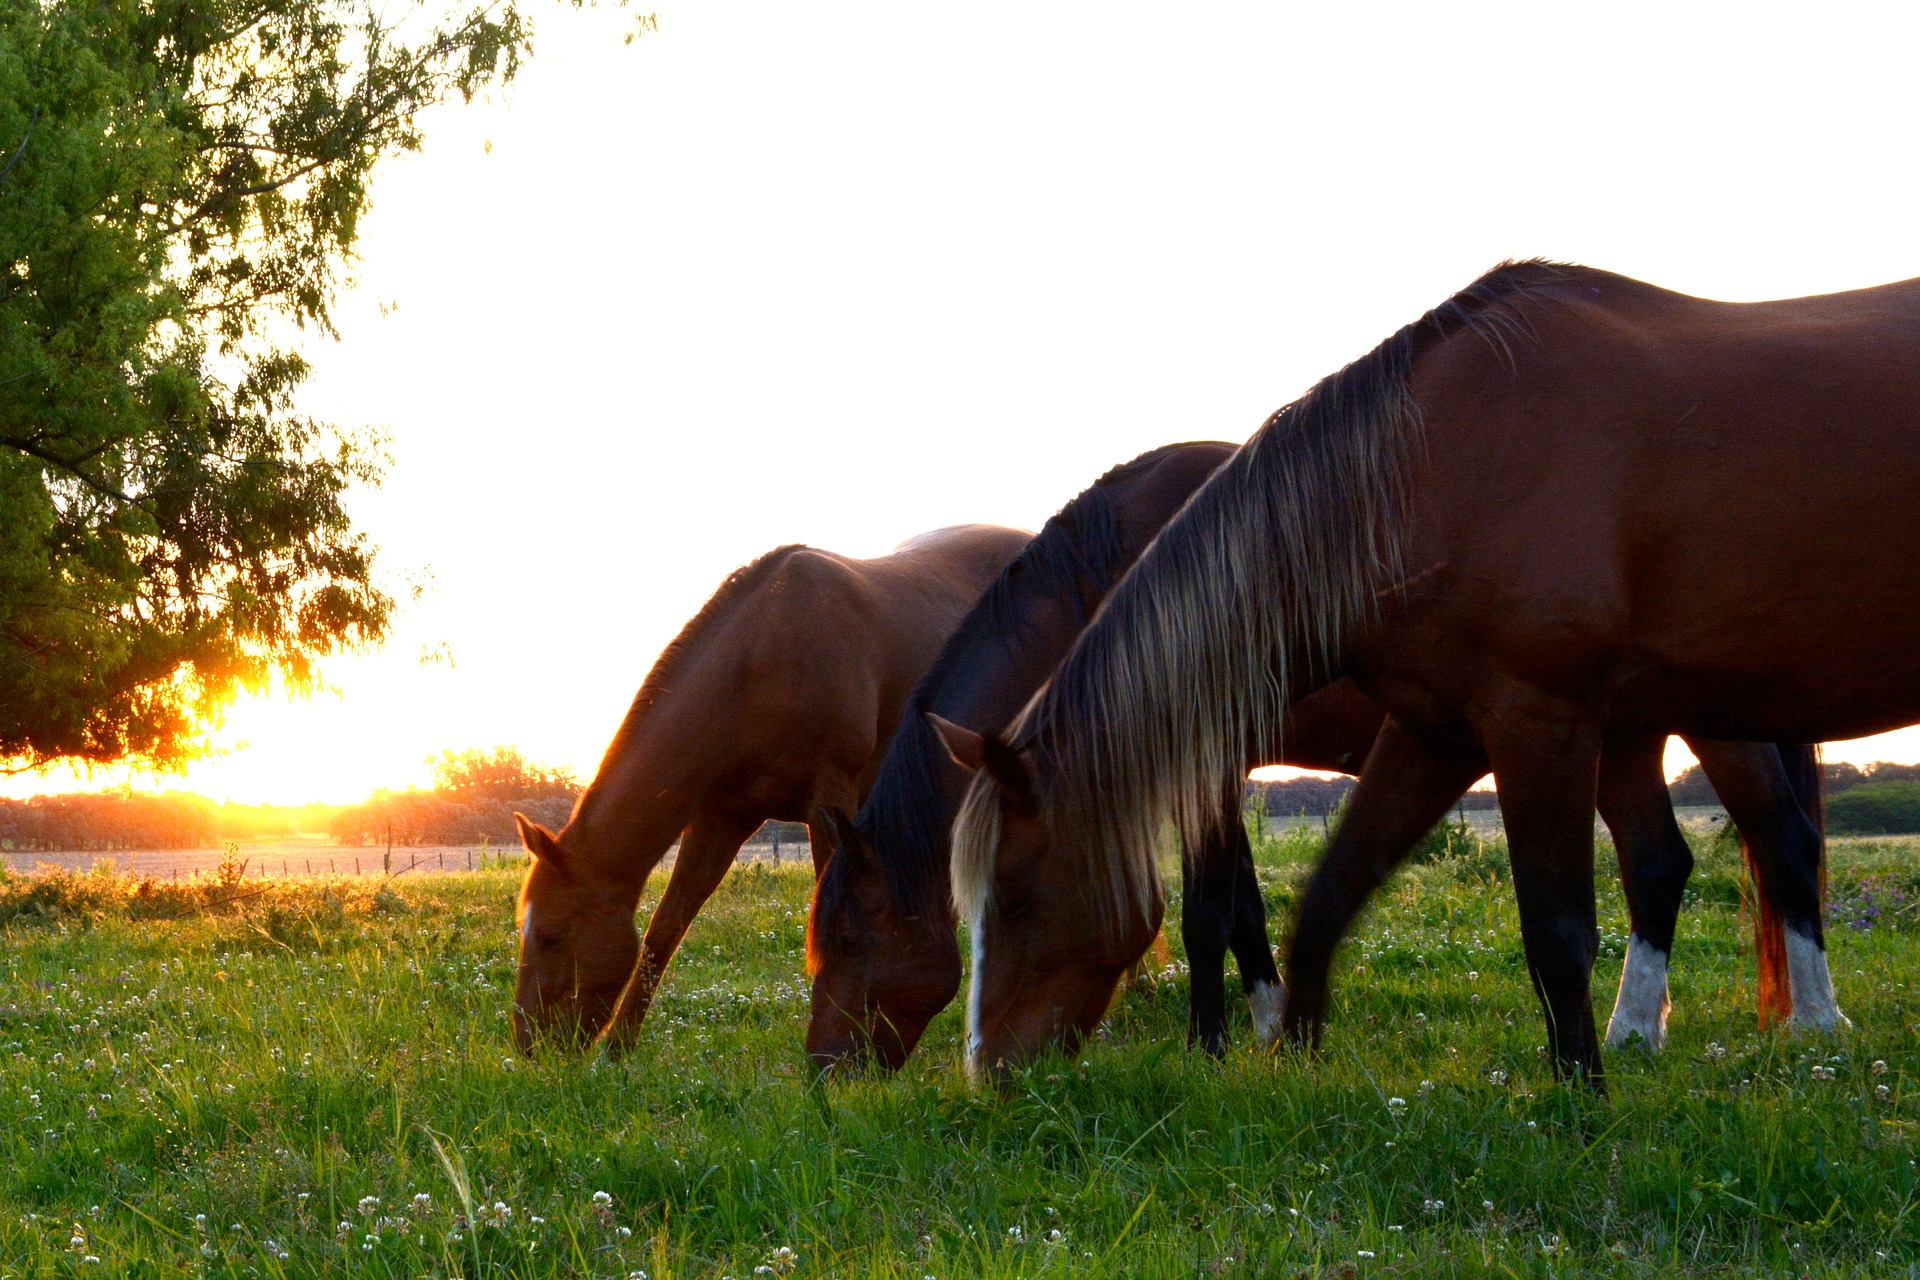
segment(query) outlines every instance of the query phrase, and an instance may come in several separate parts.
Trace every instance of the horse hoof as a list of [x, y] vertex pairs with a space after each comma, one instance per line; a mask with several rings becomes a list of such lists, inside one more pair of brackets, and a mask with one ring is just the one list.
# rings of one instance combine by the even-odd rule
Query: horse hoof
[[1279, 984], [1262, 982], [1255, 985], [1248, 998], [1256, 1043], [1263, 1048], [1272, 1047], [1282, 1036], [1286, 997], [1285, 988]]
[[1664, 1049], [1665, 1033], [1663, 1028], [1647, 1028], [1618, 1021], [1610, 1022], [1604, 1042], [1605, 1049], [1635, 1049], [1651, 1054], [1658, 1054]]
[[1835, 1007], [1816, 1015], [1795, 1015], [1789, 1019], [1787, 1025], [1790, 1032], [1796, 1035], [1811, 1036], [1843, 1033], [1853, 1031], [1853, 1023], [1846, 1015]]

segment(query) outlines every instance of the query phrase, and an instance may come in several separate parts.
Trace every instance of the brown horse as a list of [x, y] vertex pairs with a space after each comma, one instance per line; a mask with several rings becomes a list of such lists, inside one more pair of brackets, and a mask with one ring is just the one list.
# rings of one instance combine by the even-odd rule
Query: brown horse
[[[894, 1069], [911, 1053], [929, 1020], [952, 1000], [962, 978], [948, 878], [948, 834], [965, 778], [938, 740], [929, 716], [997, 730], [1004, 728], [1057, 666], [1113, 586], [1170, 517], [1237, 447], [1213, 441], [1164, 446], [1112, 469], [1053, 516], [962, 621], [911, 695], [859, 817], [832, 810], [833, 851], [817, 883], [807, 935], [813, 986], [807, 1048], [822, 1070], [871, 1062]], [[1692, 854], [1673, 819], [1659, 757], [1643, 758], [1610, 753], [1598, 802], [1615, 838], [1633, 933], [1608, 1039], [1662, 1045], [1668, 1004], [1666, 966]], [[1182, 933], [1190, 971], [1189, 1042], [1217, 1056], [1226, 1046], [1225, 956], [1230, 949], [1239, 963], [1258, 1042], [1269, 1043], [1281, 1032], [1282, 990], [1269, 948], [1264, 905], [1240, 815], [1240, 788], [1234, 787], [1207, 842], [1185, 851]], [[1279, 743], [1261, 760], [1358, 774], [1385, 713], [1350, 681], [1343, 680], [1291, 707]], [[1696, 742], [1711, 779], [1725, 794], [1743, 796], [1780, 764], [1774, 747]], [[1755, 867], [1770, 868], [1783, 852], [1771, 834], [1781, 823], [1765, 805], [1746, 805], [1740, 821], [1763, 835], [1755, 846]], [[1787, 992], [1780, 947], [1763, 945], [1762, 988], [1770, 998]], [[1778, 877], [1760, 874], [1764, 942], [1778, 935], [1783, 920], [1767, 890]], [[1327, 865], [1359, 870], [1350, 860], [1333, 857]]]
[[[1809, 742], [1881, 732], [1920, 718], [1920, 566], [1910, 555], [1920, 518], [1920, 281], [1811, 299], [1740, 305], [1699, 300], [1591, 269], [1524, 263], [1499, 268], [1274, 416], [1163, 531], [1004, 742], [988, 738], [954, 832], [953, 883], [976, 936], [969, 1062], [989, 1070], [1085, 1033], [1158, 927], [1163, 902], [1152, 851], [1163, 818], [1202, 830], [1223, 786], [1295, 699], [1350, 675], [1390, 713], [1346, 826], [1372, 831], [1364, 857], [1389, 867], [1472, 781], [1462, 762], [1479, 755], [1501, 787], [1525, 951], [1557, 1069], [1598, 1079], [1602, 1059], [1589, 996], [1597, 934], [1592, 879], [1594, 810], [1603, 744], [1641, 751], [1671, 731], [1714, 739]], [[1789, 970], [1823, 950], [1817, 917], [1785, 940]]]
[[[520, 832], [533, 860], [519, 896], [520, 962], [514, 1005], [515, 1035], [524, 1051], [541, 1031], [576, 1041], [604, 1034], [611, 1048], [622, 1048], [639, 1029], [667, 961], [747, 838], [767, 819], [811, 821], [821, 805], [855, 805], [868, 789], [905, 697], [966, 609], [1031, 537], [1026, 532], [987, 526], [962, 526], [921, 535], [884, 557], [862, 561], [803, 546], [782, 546], [732, 574], [657, 660], [565, 828], [556, 836], [521, 817]], [[681, 848], [642, 941], [633, 920], [647, 878], [677, 837]], [[813, 828], [816, 870], [826, 854], [825, 833]]]

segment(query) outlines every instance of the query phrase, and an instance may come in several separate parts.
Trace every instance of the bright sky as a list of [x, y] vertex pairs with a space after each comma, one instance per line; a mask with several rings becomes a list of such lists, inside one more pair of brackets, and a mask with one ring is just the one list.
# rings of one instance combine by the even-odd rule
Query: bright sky
[[[1920, 171], [1913, 165], [1915, 10], [1872, 7], [1437, 5], [803, 5], [661, 2], [658, 33], [626, 47], [631, 13], [536, 6], [536, 56], [505, 99], [436, 114], [423, 153], [391, 163], [377, 183], [355, 290], [339, 306], [342, 343], [316, 343], [309, 411], [390, 431], [394, 466], [385, 488], [354, 503], [394, 578], [431, 568], [434, 590], [404, 613], [386, 650], [329, 666], [339, 696], [242, 703], [220, 735], [232, 751], [164, 784], [245, 800], [346, 800], [422, 779], [435, 750], [506, 743], [588, 775], [654, 657], [729, 569], [784, 541], [873, 555], [926, 528], [973, 520], [1034, 527], [1108, 465], [1173, 439], [1246, 437], [1267, 413], [1504, 257], [1539, 255], [1589, 262], [1694, 293], [1741, 300], [1828, 291], [1920, 275]], [[1920, 758], [1911, 732], [1831, 750], [1830, 759]], [[59, 775], [10, 790], [73, 786]], [[419, 659], [444, 643], [452, 666]]]

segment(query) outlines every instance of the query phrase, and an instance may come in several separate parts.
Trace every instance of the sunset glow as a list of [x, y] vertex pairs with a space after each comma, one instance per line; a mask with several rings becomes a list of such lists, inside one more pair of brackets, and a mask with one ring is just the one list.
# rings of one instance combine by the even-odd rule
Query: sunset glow
[[[534, 59], [506, 99], [438, 112], [423, 145], [382, 177], [337, 342], [312, 341], [311, 412], [388, 431], [394, 463], [386, 486], [354, 501], [399, 596], [423, 580], [384, 650], [330, 661], [331, 694], [242, 699], [185, 778], [133, 781], [249, 801], [342, 801], [427, 780], [425, 758], [443, 748], [508, 744], [587, 776], [654, 657], [729, 570], [776, 544], [799, 541], [866, 556], [941, 524], [991, 522], [1033, 528], [1110, 464], [1174, 439], [1244, 439], [1269, 412], [1502, 258], [1538, 255], [1588, 262], [1690, 292], [1740, 300], [1823, 292], [1920, 275], [1909, 84], [1920, 17], [1823, 9], [1819, 26], [1619, 5], [1593, 15], [1524, 7], [1165, 11], [987, 5], [963, 10], [720, 4], [661, 8], [657, 33], [625, 46], [632, 13], [542, 8]], [[1834, 760], [1920, 759], [1911, 730], [1829, 750]], [[55, 774], [9, 780], [12, 795], [128, 780]]]

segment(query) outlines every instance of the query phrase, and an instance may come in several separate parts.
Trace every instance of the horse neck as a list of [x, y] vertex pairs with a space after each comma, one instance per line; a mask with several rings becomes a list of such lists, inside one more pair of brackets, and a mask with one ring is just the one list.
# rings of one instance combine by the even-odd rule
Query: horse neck
[[690, 822], [710, 785], [732, 762], [721, 754], [738, 737], [727, 722], [732, 699], [703, 697], [697, 687], [675, 690], [649, 705], [636, 704], [627, 715], [560, 837], [565, 848], [580, 857], [592, 874], [609, 882], [638, 885]]

